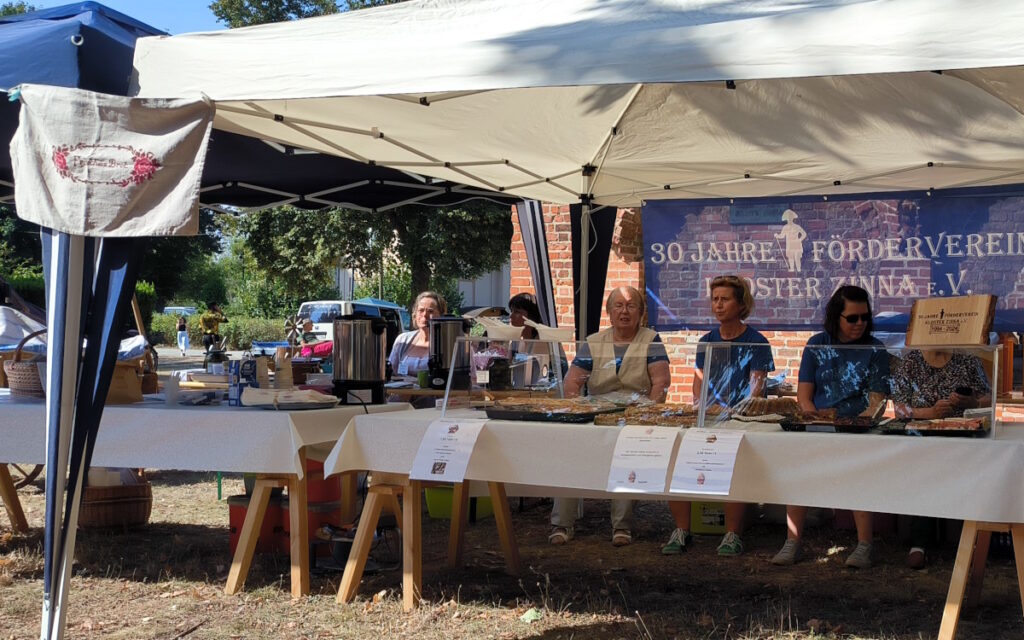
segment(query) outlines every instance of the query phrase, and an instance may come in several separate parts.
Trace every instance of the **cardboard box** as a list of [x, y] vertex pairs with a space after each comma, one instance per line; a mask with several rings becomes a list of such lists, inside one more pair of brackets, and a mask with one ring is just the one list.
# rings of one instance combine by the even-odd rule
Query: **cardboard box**
[[972, 295], [968, 296], [931, 298], [916, 301], [912, 308], [906, 339], [907, 346], [980, 345], [988, 344], [988, 335], [991, 329], [996, 305], [996, 297], [992, 295]]

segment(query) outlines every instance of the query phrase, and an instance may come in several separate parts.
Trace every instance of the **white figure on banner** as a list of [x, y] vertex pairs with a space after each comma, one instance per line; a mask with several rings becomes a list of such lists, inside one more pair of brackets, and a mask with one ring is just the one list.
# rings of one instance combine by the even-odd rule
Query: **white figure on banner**
[[786, 209], [781, 217], [785, 224], [780, 232], [775, 235], [775, 239], [785, 239], [784, 252], [789, 270], [793, 272], [800, 272], [803, 252], [803, 242], [807, 237], [806, 231], [793, 221], [799, 216], [791, 209]]

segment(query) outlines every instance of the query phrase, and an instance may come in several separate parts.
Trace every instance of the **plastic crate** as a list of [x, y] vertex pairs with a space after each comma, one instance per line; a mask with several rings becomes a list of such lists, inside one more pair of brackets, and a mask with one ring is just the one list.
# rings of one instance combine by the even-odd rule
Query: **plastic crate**
[[[424, 489], [429, 517], [436, 519], [450, 519], [452, 515], [453, 488], [449, 487], [432, 487]], [[490, 497], [478, 497], [476, 501], [476, 519], [481, 519], [493, 516], [493, 505]]]
[[[284, 514], [282, 506], [283, 500], [282, 496], [271, 496], [264, 519], [261, 525], [259, 537], [256, 546], [256, 552], [261, 553], [288, 552], [287, 536], [283, 537], [284, 542], [282, 546], [283, 522]], [[229, 547], [231, 556], [235, 553], [247, 512], [250, 497], [242, 494], [228, 497], [229, 515]]]

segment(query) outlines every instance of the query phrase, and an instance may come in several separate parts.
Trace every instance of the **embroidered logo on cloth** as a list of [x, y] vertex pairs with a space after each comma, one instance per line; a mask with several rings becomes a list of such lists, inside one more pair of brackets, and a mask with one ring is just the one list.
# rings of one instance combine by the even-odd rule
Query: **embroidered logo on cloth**
[[53, 163], [60, 175], [75, 182], [90, 184], [103, 184], [122, 187], [141, 184], [153, 178], [161, 165], [152, 152], [144, 151], [128, 145], [113, 145], [80, 143], [73, 146], [63, 145], [54, 147], [52, 158]]

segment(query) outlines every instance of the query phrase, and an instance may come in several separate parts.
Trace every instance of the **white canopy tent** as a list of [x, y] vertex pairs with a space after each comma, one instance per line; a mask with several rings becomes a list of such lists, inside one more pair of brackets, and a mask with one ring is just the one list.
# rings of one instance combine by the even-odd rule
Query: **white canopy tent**
[[550, 202], [637, 206], [647, 199], [823, 195], [1012, 184], [1024, 182], [1024, 5], [1016, 0], [805, 0], [726, 1], [666, 0], [423, 0], [324, 17], [219, 32], [139, 39], [136, 50], [133, 92], [146, 97], [206, 96], [217, 104], [217, 128]]

